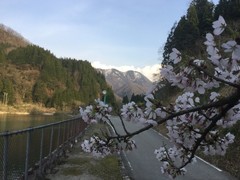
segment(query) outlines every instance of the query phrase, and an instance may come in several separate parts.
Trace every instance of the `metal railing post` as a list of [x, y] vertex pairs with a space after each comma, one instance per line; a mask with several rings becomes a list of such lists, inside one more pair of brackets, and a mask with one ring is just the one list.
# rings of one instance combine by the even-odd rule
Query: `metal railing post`
[[76, 130], [76, 134], [78, 134], [79, 130], [79, 123], [80, 125], [79, 121], [77, 121]]
[[61, 128], [61, 124], [59, 124], [58, 127], [58, 133], [57, 146], [58, 148], [60, 145], [60, 136]]
[[78, 133], [81, 132], [81, 131], [82, 127], [81, 129], [82, 122], [79, 121], [78, 126]]
[[75, 119], [74, 124], [74, 136], [78, 135], [77, 134], [77, 121]]
[[74, 137], [73, 136], [73, 128], [72, 130], [73, 126], [73, 121], [71, 121], [69, 126], [70, 126], [69, 130], [70, 138]]
[[40, 162], [39, 168], [40, 170], [40, 174], [42, 174], [42, 164], [43, 150], [44, 134], [44, 128], [42, 128], [41, 131], [41, 136], [40, 149], [40, 158], [39, 162]]
[[66, 123], [67, 127], [67, 131], [66, 133], [67, 137], [67, 141], [69, 138], [69, 122]]
[[65, 129], [66, 123], [64, 123], [63, 126], [64, 126], [63, 129], [63, 133], [62, 138], [63, 136], [62, 145], [65, 141], [65, 135], [66, 127]]
[[51, 133], [50, 142], [49, 154], [53, 153], [52, 152], [53, 138], [53, 130], [54, 130], [52, 125], [51, 129]]
[[69, 122], [68, 125], [68, 139], [72, 138], [71, 137], [71, 122]]
[[3, 152], [3, 180], [7, 180], [7, 174], [8, 170], [7, 166], [8, 162], [8, 137], [9, 139], [8, 135], [5, 135], [4, 138], [4, 145], [3, 149], [4, 147]]
[[27, 138], [26, 149], [25, 164], [25, 168], [24, 179], [27, 180], [28, 180], [28, 163], [29, 159], [30, 147], [30, 134], [31, 136], [30, 132], [31, 134], [30, 130], [28, 131], [27, 132]]

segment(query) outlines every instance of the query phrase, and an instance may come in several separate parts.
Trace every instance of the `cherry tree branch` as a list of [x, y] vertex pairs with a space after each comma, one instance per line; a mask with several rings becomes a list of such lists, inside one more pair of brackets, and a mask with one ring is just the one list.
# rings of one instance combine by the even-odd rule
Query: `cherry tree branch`
[[[216, 124], [228, 111], [229, 110], [237, 104], [239, 100], [240, 96], [240, 95], [237, 96], [239, 97], [235, 99], [231, 99], [234, 100], [228, 104], [226, 104], [226, 107], [223, 107], [220, 113], [212, 118], [211, 117], [211, 122], [210, 124], [205, 130], [202, 134], [200, 138], [198, 138], [195, 144], [195, 145], [191, 151], [191, 155], [188, 160], [189, 161], [185, 162], [181, 167], [177, 168], [180, 169], [184, 167], [191, 162], [194, 157], [197, 150], [201, 143], [206, 137], [209, 132], [216, 126]], [[240, 93], [239, 90], [238, 93]]]
[[117, 131], [115, 127], [111, 121], [108, 117], [106, 117], [108, 121], [109, 122], [111, 127], [113, 128], [114, 132], [117, 136], [121, 136], [120, 135]]
[[122, 115], [118, 115], [121, 121], [122, 126], [126, 134], [130, 134], [127, 130], [123, 120], [121, 116]]
[[[157, 121], [158, 126], [159, 125], [169, 120], [174, 118], [185, 114], [202, 110], [205, 110], [211, 108], [217, 108], [222, 107], [228, 104], [233, 105], [230, 107], [232, 107], [238, 102], [240, 98], [240, 91], [236, 91], [236, 92], [229, 96], [230, 97], [223, 98], [215, 102], [209, 103], [210, 104], [205, 104], [201, 106], [199, 106], [184, 110], [174, 113], [173, 113], [165, 118], [163, 118]], [[152, 123], [140, 129], [128, 134], [123, 135], [111, 136], [110, 135], [109, 139], [124, 139], [128, 137], [132, 137], [141, 133], [153, 127]], [[220, 116], [222, 114], [221, 112]], [[227, 109], [228, 110], [231, 108]], [[234, 101], [234, 105], [233, 104]]]

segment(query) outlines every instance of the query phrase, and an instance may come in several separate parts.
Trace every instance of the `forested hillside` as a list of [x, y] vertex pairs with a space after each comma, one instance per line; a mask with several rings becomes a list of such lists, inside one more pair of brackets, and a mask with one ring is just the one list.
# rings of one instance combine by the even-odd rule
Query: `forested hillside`
[[[179, 21], [174, 23], [173, 27], [171, 29], [164, 47], [163, 54], [162, 66], [171, 65], [173, 66], [176, 72], [179, 70], [179, 66], [184, 66], [189, 63], [190, 60], [195, 58], [204, 59], [208, 59], [208, 56], [206, 52], [206, 47], [203, 42], [206, 41], [206, 33], [213, 31], [212, 22], [218, 19], [219, 15], [223, 16], [227, 23], [227, 28], [224, 32], [223, 36], [219, 40], [218, 38], [219, 43], [223, 43], [229, 38], [235, 39], [236, 41], [240, 43], [240, 2], [235, 0], [220, 0], [218, 4], [214, 5], [211, 1], [205, 0], [193, 0], [190, 4], [185, 15], [182, 16]], [[159, 95], [163, 92], [167, 93], [169, 95], [161, 97], [167, 102], [172, 99], [171, 94], [178, 94], [180, 90], [176, 88], [169, 87], [169, 84], [163, 81], [162, 79], [161, 83], [167, 85], [161, 89]], [[175, 65], [170, 61], [169, 55], [172, 51], [173, 48], [175, 48], [182, 53], [182, 60], [180, 64]]]
[[[101, 90], [107, 90], [107, 103], [115, 103], [114, 95], [111, 89], [107, 84], [103, 75], [95, 70], [88, 61], [64, 58], [57, 58], [49, 51], [35, 45], [27, 44], [23, 42], [27, 42], [22, 38], [17, 38], [18, 34], [8, 32], [8, 35], [5, 31], [6, 37], [0, 43], [0, 102], [4, 104], [12, 105], [28, 103], [32, 103], [47, 107], [52, 107], [63, 110], [73, 108], [83, 104], [88, 104], [96, 98], [102, 98]], [[0, 30], [4, 33], [4, 27]], [[7, 41], [10, 40], [14, 39], [17, 41]]]
[[[227, 27], [222, 36], [217, 41], [221, 44], [229, 39], [234, 39], [240, 46], [240, 2], [236, 0], [220, 0], [218, 4], [214, 5], [211, 1], [203, 0], [193, 0], [190, 5], [185, 15], [183, 15], [179, 21], [174, 24], [169, 34], [164, 48], [162, 66], [172, 65], [175, 72], [179, 72], [179, 66], [185, 67], [192, 59], [200, 58], [198, 59], [208, 59], [208, 57], [204, 43], [206, 41], [205, 34], [213, 31], [212, 22], [218, 19], [219, 15], [223, 16], [227, 23]], [[231, 132], [235, 135], [235, 142], [230, 147], [225, 157], [221, 156], [209, 157], [205, 156], [204, 158], [210, 161], [219, 167], [231, 173], [240, 179], [240, 165], [239, 167], [240, 155], [239, 151], [240, 143], [240, 133], [236, 130], [240, 128], [240, 123], [237, 123], [235, 126], [227, 130]], [[162, 103], [167, 104], [173, 103], [176, 97], [183, 91], [176, 87], [173, 87], [163, 79], [162, 79], [160, 83], [163, 87], [158, 90], [155, 95], [160, 99]], [[172, 51], [174, 47], [182, 53], [182, 61], [176, 65], [170, 60], [169, 55]], [[223, 96], [227, 95], [231, 92], [231, 88], [225, 88], [219, 87], [214, 90], [218, 92]], [[205, 91], [205, 104], [209, 101], [209, 92]], [[226, 129], [222, 129], [222, 133], [226, 131]], [[195, 74], [196, 78], [200, 74]], [[209, 67], [207, 63], [205, 68]], [[211, 69], [208, 69], [211, 74]]]
[[[212, 26], [212, 22], [217, 19], [220, 15], [224, 17], [228, 25], [226, 30], [224, 34], [225, 36], [235, 38], [239, 37], [240, 26], [240, 2], [236, 0], [220, 0], [216, 7], [211, 1], [205, 0], [193, 0], [190, 5], [185, 16], [184, 14], [179, 21], [174, 24], [169, 34], [166, 42], [164, 48], [162, 65], [171, 64], [169, 58], [169, 54], [172, 50], [172, 48], [178, 49], [183, 55], [193, 57], [201, 57], [203, 58], [207, 56], [204, 52], [205, 52], [205, 47], [203, 43], [205, 40], [205, 35], [213, 30]], [[222, 38], [221, 41], [225, 41]]]

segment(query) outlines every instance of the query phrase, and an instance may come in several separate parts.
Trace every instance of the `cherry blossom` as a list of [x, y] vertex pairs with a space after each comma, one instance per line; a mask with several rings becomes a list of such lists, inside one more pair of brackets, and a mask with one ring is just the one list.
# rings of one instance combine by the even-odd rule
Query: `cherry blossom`
[[206, 36], [207, 41], [204, 42], [205, 45], [210, 46], [214, 46], [215, 48], [216, 44], [214, 40], [214, 36], [210, 33], [207, 33]]
[[96, 100], [94, 105], [90, 105], [85, 108], [85, 111], [81, 106], [79, 109], [80, 114], [82, 119], [87, 123], [96, 123], [100, 121], [104, 121], [110, 117], [110, 114], [109, 114], [112, 110], [112, 108], [103, 102], [98, 99]]
[[226, 26], [226, 23], [223, 17], [221, 16], [219, 16], [218, 20], [212, 23], [214, 24], [212, 26], [214, 29], [213, 33], [216, 35], [220, 35], [224, 30]]
[[240, 45], [239, 45], [235, 42], [237, 41], [231, 40], [227, 42], [222, 44], [222, 48], [223, 47], [225, 52], [232, 52], [232, 59], [235, 60], [239, 61], [240, 59]]
[[144, 114], [142, 110], [139, 108], [135, 102], [131, 102], [129, 103], [125, 105], [124, 104], [121, 110], [121, 114], [123, 119], [129, 121], [138, 122], [142, 117], [143, 119]]
[[93, 154], [93, 156], [98, 157], [104, 157], [110, 154], [111, 154], [110, 149], [107, 145], [106, 147], [106, 142], [105, 142], [98, 137], [96, 136], [91, 137], [89, 140], [84, 140], [84, 141], [81, 145], [81, 146], [83, 150], [83, 151], [88, 152]]
[[170, 54], [170, 60], [173, 60], [174, 64], [176, 64], [180, 62], [181, 60], [181, 53], [175, 48], [173, 48], [171, 53]]
[[213, 92], [212, 92], [211, 93], [211, 94], [209, 98], [211, 101], [216, 101], [218, 99], [216, 98], [220, 96], [219, 93]]

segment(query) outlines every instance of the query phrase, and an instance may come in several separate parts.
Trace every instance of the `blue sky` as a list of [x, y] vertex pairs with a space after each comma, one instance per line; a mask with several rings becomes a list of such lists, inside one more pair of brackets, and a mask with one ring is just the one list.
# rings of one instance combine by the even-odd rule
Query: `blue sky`
[[[174, 23], [179, 20], [181, 16], [185, 14], [191, 0], [42, 0], [38, 1], [30, 0], [0, 0], [0, 22], [12, 28], [18, 32], [31, 42], [44, 48], [49, 50], [58, 57], [68, 57], [90, 61], [95, 66], [104, 68], [113, 67], [123, 70], [130, 69], [134, 69], [150, 71], [154, 71], [160, 67], [155, 65], [161, 63], [161, 56], [158, 52], [164, 45], [169, 32]], [[151, 69], [154, 65], [155, 69]]]

